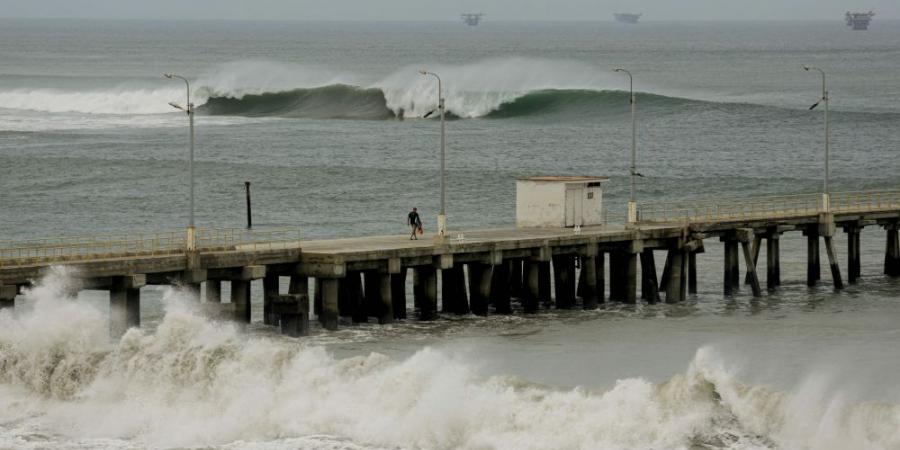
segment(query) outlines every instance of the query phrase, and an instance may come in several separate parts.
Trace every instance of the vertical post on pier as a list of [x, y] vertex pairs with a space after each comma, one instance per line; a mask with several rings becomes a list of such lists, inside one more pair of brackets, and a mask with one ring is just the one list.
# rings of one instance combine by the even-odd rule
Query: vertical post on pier
[[379, 287], [379, 299], [376, 318], [377, 316], [379, 324], [390, 324], [394, 322], [391, 273], [387, 273], [381, 272], [377, 274], [377, 280]]
[[[761, 250], [762, 240], [762, 236], [756, 232], [753, 237], [751, 251], [754, 267], [758, 267], [759, 255]], [[750, 284], [751, 282], [749, 273], [745, 275], [745, 279], [744, 284]]]
[[276, 301], [279, 294], [279, 278], [277, 274], [271, 273], [267, 273], [263, 280], [263, 297], [264, 301], [263, 306], [263, 317], [265, 325], [278, 325], [278, 320], [277, 315], [274, 314], [273, 303]]
[[[367, 302], [368, 302], [367, 295], [371, 292], [364, 290], [363, 279], [364, 275], [366, 284], [370, 281], [371, 276], [355, 270], [349, 271], [344, 279], [339, 280], [339, 308], [341, 316], [350, 316], [353, 323], [357, 324], [368, 322]], [[344, 300], [345, 305], [340, 305], [342, 296]]]
[[221, 303], [221, 280], [207, 280], [206, 283], [205, 301], [209, 303]]
[[[492, 273], [491, 300], [497, 314], [512, 314], [511, 306], [510, 285], [510, 265], [508, 261], [503, 261], [499, 264], [494, 266]], [[574, 271], [574, 264], [572, 268]]]
[[109, 292], [110, 298], [109, 318], [110, 336], [114, 338], [120, 338], [130, 328], [140, 326], [140, 288], [146, 285], [146, 275], [139, 275], [121, 276], [113, 277]]
[[523, 284], [522, 301], [524, 312], [528, 314], [537, 312], [540, 296], [540, 262], [526, 260], [524, 263]]
[[767, 288], [772, 291], [781, 285], [780, 268], [780, 234], [776, 231], [771, 231], [766, 235], [767, 251]]
[[241, 280], [231, 280], [231, 302], [234, 306], [235, 320], [245, 323], [250, 323], [251, 319], [250, 296], [250, 280], [239, 279]]
[[884, 268], [884, 274], [893, 277], [900, 276], [900, 238], [898, 238], [898, 224], [896, 221], [885, 226], [887, 239], [886, 246]]
[[339, 310], [338, 305], [339, 278], [321, 278], [322, 304], [322, 312], [320, 317], [320, 321], [326, 330], [333, 331], [338, 329]]
[[469, 289], [471, 308], [473, 314], [485, 317], [488, 313], [488, 303], [491, 295], [492, 279], [492, 267], [490, 264], [478, 263], [468, 263], [469, 277]]
[[18, 286], [14, 285], [0, 285], [0, 309], [13, 308], [15, 307], [15, 299], [18, 293]]
[[400, 320], [405, 320], [407, 316], [406, 285], [407, 271], [409, 270], [405, 267], [402, 267], [399, 273], [391, 274], [391, 293], [394, 318]]
[[844, 226], [844, 230], [847, 235], [848, 249], [848, 282], [851, 284], [855, 284], [861, 276], [860, 242], [861, 226], [857, 223], [849, 223]]
[[688, 287], [687, 289], [689, 294], [697, 294], [698, 285], [697, 280], [697, 260], [696, 256], [698, 252], [696, 251], [689, 251], [687, 254], [688, 262]]
[[685, 273], [684, 266], [684, 257], [685, 253], [682, 248], [669, 248], [667, 258], [669, 269], [669, 278], [666, 287], [666, 303], [672, 304], [680, 302], [684, 300], [683, 295], [684, 290], [683, 285], [686, 280], [682, 277]]
[[575, 303], [575, 256], [568, 253], [568, 255], [554, 255], [552, 259], [554, 274], [556, 297], [556, 309], [571, 309]]
[[597, 281], [597, 244], [590, 244], [587, 248], [585, 254], [582, 258], [582, 264], [581, 269], [583, 285], [581, 289], [582, 293], [582, 301], [583, 309], [588, 310], [598, 309], [599, 299]]
[[552, 303], [551, 263], [549, 259], [546, 261], [542, 261], [538, 263], [539, 267], [539, 301], [547, 305]]
[[737, 289], [734, 284], [735, 276], [735, 266], [737, 254], [737, 242], [735, 238], [732, 234], [727, 234], [720, 238], [724, 245], [724, 252], [723, 263], [724, 267], [723, 278], [723, 287], [724, 295], [729, 296], [734, 294]]
[[828, 213], [820, 214], [818, 228], [819, 234], [823, 237], [830, 266], [834, 287], [836, 289], [843, 289], [843, 283], [839, 267], [834, 244], [833, 239], [835, 232], [835, 224], [833, 215]]
[[659, 288], [656, 271], [654, 252], [652, 248], [645, 248], [641, 254], [642, 288], [642, 298], [652, 305], [660, 301]]
[[803, 233], [807, 238], [807, 285], [811, 287], [815, 285], [820, 279], [820, 261], [819, 238], [819, 232], [817, 224], [809, 227]]
[[[753, 237], [753, 229], [747, 229], [745, 230], [738, 230], [737, 238], [740, 243], [742, 249], [745, 262], [747, 275], [749, 279], [752, 292], [754, 297], [761, 297], [761, 288], [753, 259], [752, 252], [750, 248], [750, 242]], [[771, 243], [771, 240], [766, 241]]]
[[415, 269], [420, 285], [418, 294], [422, 297], [419, 301], [419, 319], [425, 321], [435, 320], [437, 317], [437, 269], [432, 265], [418, 266]]
[[523, 294], [523, 285], [524, 287], [523, 278], [523, 261], [519, 259], [514, 259], [509, 261], [510, 267], [510, 295], [514, 298], [522, 298]]

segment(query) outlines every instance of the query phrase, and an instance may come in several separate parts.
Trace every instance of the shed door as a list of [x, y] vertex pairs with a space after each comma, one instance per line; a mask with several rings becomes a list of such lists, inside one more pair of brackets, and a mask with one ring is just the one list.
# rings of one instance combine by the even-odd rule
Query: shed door
[[565, 226], [568, 227], [580, 226], [583, 222], [583, 204], [584, 190], [582, 185], [571, 185], [566, 187], [566, 209]]

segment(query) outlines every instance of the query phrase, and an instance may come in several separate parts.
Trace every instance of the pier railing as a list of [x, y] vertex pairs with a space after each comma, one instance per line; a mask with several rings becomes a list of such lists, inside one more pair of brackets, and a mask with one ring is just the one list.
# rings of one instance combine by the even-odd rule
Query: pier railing
[[[750, 198], [734, 198], [683, 204], [644, 204], [639, 207], [639, 221], [643, 223], [711, 223], [758, 219], [773, 219], [812, 216], [825, 212], [825, 203], [823, 194], [811, 194]], [[835, 213], [869, 212], [900, 209], [900, 192], [841, 192], [830, 194], [830, 212]]]
[[[0, 266], [9, 266], [38, 263], [53, 263], [102, 259], [136, 256], [161, 256], [185, 254], [185, 230], [153, 233], [134, 233], [114, 235], [49, 238], [23, 241], [0, 241]], [[229, 251], [233, 250], [256, 251], [299, 248], [301, 235], [298, 229], [249, 230], [241, 229], [197, 229], [197, 249], [202, 252]]]

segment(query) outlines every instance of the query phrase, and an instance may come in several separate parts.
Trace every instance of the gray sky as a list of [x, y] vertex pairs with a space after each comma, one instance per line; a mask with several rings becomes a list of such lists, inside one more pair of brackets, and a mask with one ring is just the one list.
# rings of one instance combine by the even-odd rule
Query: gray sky
[[900, 0], [446, 0], [442, 1], [432, 0], [0, 0], [0, 17], [136, 18], [153, 19], [260, 19], [303, 20], [457, 20], [459, 12], [477, 11], [486, 12], [491, 20], [609, 20], [613, 12], [643, 12], [646, 20], [715, 20], [719, 19], [742, 20], [840, 20], [847, 9], [865, 11], [876, 10], [879, 19], [900, 19]]

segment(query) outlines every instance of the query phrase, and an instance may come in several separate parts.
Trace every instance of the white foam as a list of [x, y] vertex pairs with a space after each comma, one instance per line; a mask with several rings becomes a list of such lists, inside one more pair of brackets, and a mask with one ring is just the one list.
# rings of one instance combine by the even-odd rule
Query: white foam
[[165, 292], [166, 316], [153, 333], [132, 329], [115, 346], [108, 343], [103, 313], [65, 298], [66, 273], [56, 273], [26, 295], [24, 303], [34, 303], [33, 311], [1, 312], [0, 319], [0, 445], [45, 448], [205, 447], [274, 449], [295, 448], [349, 449], [376, 448], [497, 449], [693, 448], [700, 446], [740, 449], [769, 448], [897, 448], [900, 412], [897, 405], [851, 404], [814, 381], [792, 393], [741, 384], [711, 348], [700, 349], [686, 372], [660, 385], [638, 378], [621, 380], [605, 392], [578, 388], [552, 389], [509, 376], [482, 378], [466, 358], [427, 347], [398, 361], [376, 353], [338, 360], [321, 347], [306, 345], [303, 340], [248, 336], [235, 325], [212, 322], [198, 315], [178, 290]]

